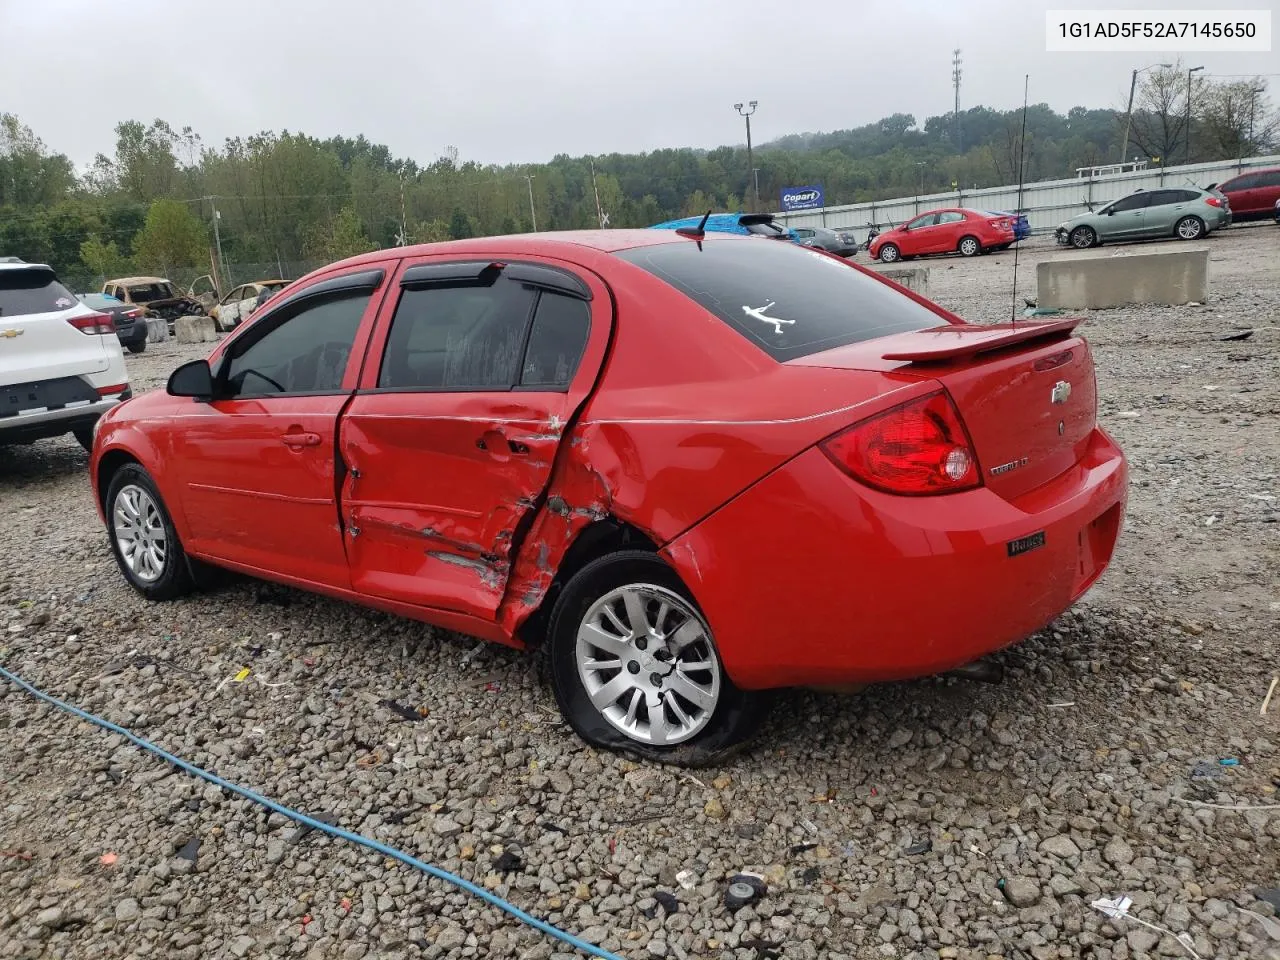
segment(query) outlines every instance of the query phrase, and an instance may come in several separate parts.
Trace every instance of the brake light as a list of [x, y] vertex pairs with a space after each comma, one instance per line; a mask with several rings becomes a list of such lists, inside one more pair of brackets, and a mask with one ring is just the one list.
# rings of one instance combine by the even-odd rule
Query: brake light
[[114, 327], [111, 317], [104, 314], [95, 313], [68, 318], [66, 322], [87, 335], [102, 335], [114, 333]]
[[982, 481], [974, 451], [949, 395], [940, 391], [897, 407], [848, 428], [824, 441], [821, 446], [825, 454], [856, 480], [886, 492], [905, 495], [929, 495], [961, 491], [980, 486]]
[[139, 308], [134, 308], [123, 313], [124, 316], [131, 319], [136, 319], [142, 316], [142, 312]]
[[1215, 207], [1222, 207], [1223, 205], [1221, 200], [1215, 196], [1207, 196], [1205, 199], [1206, 204]]
[[128, 383], [121, 383], [112, 385], [97, 387], [96, 390], [100, 397], [106, 397], [120, 394], [128, 387]]

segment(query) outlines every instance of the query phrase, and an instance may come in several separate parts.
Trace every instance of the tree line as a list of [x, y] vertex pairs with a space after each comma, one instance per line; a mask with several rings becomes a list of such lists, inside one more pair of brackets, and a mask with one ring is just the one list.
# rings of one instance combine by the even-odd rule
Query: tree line
[[[81, 171], [12, 114], [0, 114], [0, 254], [49, 263], [74, 287], [91, 290], [104, 278], [132, 272], [161, 274], [183, 281], [221, 267], [223, 286], [278, 272], [290, 277], [314, 265], [378, 247], [531, 230], [563, 229], [646, 226], [677, 216], [748, 207], [751, 183], [744, 145], [579, 157], [561, 155], [532, 166], [486, 165], [460, 159], [455, 148], [423, 165], [362, 137], [321, 139], [301, 133], [268, 131], [210, 146], [192, 129], [130, 120], [117, 124], [115, 147]], [[821, 183], [831, 205], [1015, 182], [1021, 160], [1027, 182], [1073, 175], [1076, 168], [1117, 161], [1126, 121], [1123, 109], [1074, 107], [1062, 115], [1038, 103], [1027, 110], [1024, 155], [1021, 110], [1000, 111], [980, 106], [918, 120], [902, 112], [850, 130], [786, 136], [755, 148], [762, 208], [774, 210], [783, 187]], [[1187, 73], [1180, 65], [1145, 73], [1135, 99], [1127, 152], [1169, 163], [1184, 162], [1190, 107], [1190, 160], [1215, 160], [1264, 152], [1276, 143], [1277, 121], [1262, 79], [1222, 80]]]

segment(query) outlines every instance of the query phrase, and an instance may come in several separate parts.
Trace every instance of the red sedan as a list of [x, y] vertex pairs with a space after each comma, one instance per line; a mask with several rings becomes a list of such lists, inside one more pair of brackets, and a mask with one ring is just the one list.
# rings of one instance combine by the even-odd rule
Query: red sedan
[[957, 252], [964, 256], [971, 256], [994, 249], [1004, 249], [1016, 241], [1013, 218], [970, 209], [954, 208], [925, 212], [901, 226], [877, 236], [868, 249], [871, 257], [887, 263], [914, 256]]
[[548, 644], [555, 693], [568, 722], [589, 742], [678, 759], [706, 756], [746, 738], [763, 714], [761, 691], [784, 686], [849, 684], [933, 674], [965, 664], [1043, 628], [1083, 594], [1107, 566], [1121, 525], [1128, 476], [1122, 452], [1097, 423], [1092, 354], [1069, 320], [976, 327], [865, 269], [816, 250], [742, 237], [617, 230], [483, 239], [377, 251], [324, 268], [284, 289], [203, 359], [178, 367], [166, 388], [125, 402], [101, 419], [92, 455], [92, 489], [122, 574], [145, 597], [163, 601], [189, 592], [205, 564], [224, 567], [511, 645]]

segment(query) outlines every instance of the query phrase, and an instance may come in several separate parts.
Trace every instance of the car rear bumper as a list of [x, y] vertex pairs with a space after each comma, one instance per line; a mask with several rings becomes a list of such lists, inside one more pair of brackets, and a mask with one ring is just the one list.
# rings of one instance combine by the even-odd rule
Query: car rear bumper
[[1122, 452], [1105, 432], [1096, 428], [1085, 457], [1065, 474], [1011, 502], [985, 488], [941, 497], [912, 498], [884, 494], [858, 485], [813, 447], [668, 545], [663, 552], [690, 587], [710, 622], [728, 675], [743, 689], [842, 684], [909, 678], [943, 672], [1025, 638], [1058, 617], [1096, 581], [1108, 564], [1120, 530], [1127, 491], [1127, 468]]
[[[0, 443], [24, 443], [63, 435], [83, 426], [91, 426], [106, 412], [131, 397], [131, 392], [127, 387], [122, 395], [116, 397], [89, 402], [78, 403], [57, 409], [40, 408], [0, 417]], [[6, 388], [0, 387], [0, 394]]]

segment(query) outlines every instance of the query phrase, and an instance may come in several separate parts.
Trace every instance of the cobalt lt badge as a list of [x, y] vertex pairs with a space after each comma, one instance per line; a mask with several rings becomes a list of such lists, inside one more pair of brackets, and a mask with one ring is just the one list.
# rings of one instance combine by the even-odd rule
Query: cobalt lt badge
[[1069, 398], [1071, 393], [1071, 384], [1066, 381], [1059, 381], [1052, 387], [1051, 398], [1051, 404], [1064, 404]]

